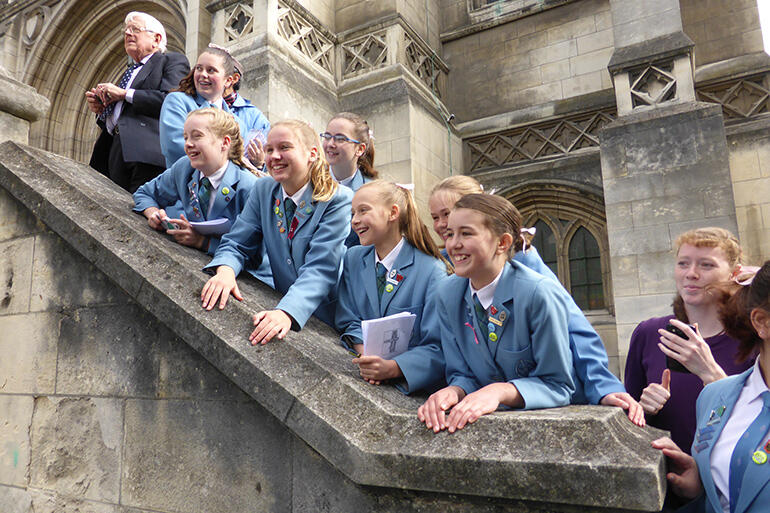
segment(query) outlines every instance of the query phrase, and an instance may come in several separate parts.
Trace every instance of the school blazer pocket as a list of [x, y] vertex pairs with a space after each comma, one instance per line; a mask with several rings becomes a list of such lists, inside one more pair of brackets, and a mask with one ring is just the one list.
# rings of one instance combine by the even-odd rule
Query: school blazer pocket
[[500, 347], [497, 352], [496, 359], [498, 364], [501, 368], [508, 379], [519, 378], [523, 378], [529, 376], [536, 366], [533, 356], [531, 344], [521, 350], [513, 351]]

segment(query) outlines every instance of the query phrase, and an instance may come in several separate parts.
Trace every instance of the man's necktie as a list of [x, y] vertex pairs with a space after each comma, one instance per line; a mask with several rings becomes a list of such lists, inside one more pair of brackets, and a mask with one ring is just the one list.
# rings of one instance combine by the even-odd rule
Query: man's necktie
[[211, 194], [212, 185], [210, 181], [207, 177], [203, 177], [200, 182], [199, 192], [198, 196], [200, 207], [203, 217], [207, 219], [208, 210]]
[[478, 298], [477, 294], [474, 294], [473, 297], [475, 314], [477, 319], [478, 326], [485, 340], [488, 338], [487, 321], [487, 314], [486, 309], [484, 309]]
[[[125, 89], [127, 86], [134, 70], [140, 67], [143, 63], [139, 62], [139, 63], [130, 64], [125, 71], [120, 80], [119, 85], [120, 88]], [[109, 119], [113, 113], [117, 102], [113, 102], [106, 106], [102, 113], [99, 115], [99, 119], [103, 120]]]
[[731, 457], [729, 472], [729, 489], [730, 511], [733, 513], [737, 504], [741, 489], [741, 485], [748, 465], [751, 461], [755, 452], [767, 434], [770, 427], [770, 391], [765, 391], [760, 395], [764, 403], [761, 412], [743, 434], [736, 445]]

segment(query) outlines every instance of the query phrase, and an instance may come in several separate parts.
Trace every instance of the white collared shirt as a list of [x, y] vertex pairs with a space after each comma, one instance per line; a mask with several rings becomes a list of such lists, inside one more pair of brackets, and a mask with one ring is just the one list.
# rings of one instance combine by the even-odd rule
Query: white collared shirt
[[305, 185], [292, 195], [288, 195], [281, 184], [282, 197], [284, 204], [287, 197], [292, 199], [296, 206], [298, 206], [303, 195], [308, 186], [309, 186], [310, 182], [308, 181]]
[[375, 259], [375, 267], [378, 262], [382, 264], [386, 269], [388, 273], [389, 273], [395, 262], [400, 252], [404, 245], [405, 239], [403, 236], [400, 241], [396, 245], [382, 260], [377, 254], [376, 250], [374, 251]]
[[[752, 372], [746, 380], [731, 414], [713, 447], [710, 457], [710, 466], [713, 479], [724, 512], [729, 513], [730, 509], [729, 486], [729, 471], [732, 454], [739, 439], [760, 413], [763, 407], [763, 401], [759, 394], [768, 390], [759, 366], [759, 358], [757, 358]], [[764, 447], [770, 437], [770, 433], [764, 438], [760, 447]], [[750, 462], [750, 466], [754, 464]]]
[[121, 100], [116, 103], [111, 117], [106, 120], [107, 131], [112, 134], [121, 113], [124, 101], [128, 101], [129, 103], [133, 103], [133, 97], [135, 89], [132, 89], [131, 86], [139, 73], [147, 62], [155, 53], [151, 53], [141, 59], [142, 65], [133, 70], [126, 88], [126, 96], [125, 100]]
[[496, 289], [505, 268], [503, 265], [503, 268], [494, 280], [487, 285], [478, 290], [474, 289], [469, 279], [469, 285], [472, 296], [476, 294], [483, 308], [486, 310], [492, 305]]
[[[228, 166], [228, 161], [224, 165], [208, 177], [212, 187], [208, 205], [207, 212], [210, 213], [216, 198], [216, 194], [223, 179]], [[205, 175], [199, 170], [198, 175], [199, 184]]]

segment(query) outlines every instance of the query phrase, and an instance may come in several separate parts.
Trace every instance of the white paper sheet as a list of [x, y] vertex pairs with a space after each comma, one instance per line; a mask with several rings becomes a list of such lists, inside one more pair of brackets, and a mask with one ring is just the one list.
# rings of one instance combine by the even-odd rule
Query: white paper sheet
[[225, 218], [221, 218], [213, 220], [200, 222], [190, 222], [190, 224], [199, 234], [219, 236], [229, 232], [231, 225], [230, 219]]
[[362, 332], [364, 344], [363, 354], [369, 356], [375, 355], [387, 360], [407, 351], [416, 317], [415, 313], [403, 312], [386, 317], [362, 321]]

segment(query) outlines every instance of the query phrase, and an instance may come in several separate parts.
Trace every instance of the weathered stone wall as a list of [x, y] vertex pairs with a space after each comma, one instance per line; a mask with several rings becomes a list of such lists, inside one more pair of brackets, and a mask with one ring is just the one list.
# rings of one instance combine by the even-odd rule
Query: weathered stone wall
[[696, 66], [712, 63], [743, 55], [763, 51], [763, 44], [756, 0], [680, 0], [682, 24], [685, 33], [696, 43], [695, 60]]
[[617, 408], [585, 407], [494, 414], [455, 435], [433, 435], [416, 420], [415, 409], [422, 399], [405, 397], [391, 387], [373, 387], [362, 382], [331, 330], [313, 319], [302, 331], [264, 347], [252, 348], [246, 340], [252, 312], [276, 303], [276, 294], [250, 279], [241, 281], [245, 302], [231, 302], [224, 311], [202, 312], [197, 292], [207, 277], [198, 271], [208, 258], [149, 229], [143, 219], [130, 212], [131, 198], [93, 170], [57, 156], [5, 142], [0, 148], [0, 251], [9, 257], [2, 265], [0, 313], [0, 491], [0, 511], [11, 513], [96, 511], [100, 513], [218, 511], [389, 511], [518, 512], [647, 511], [659, 509], [665, 488], [663, 458], [648, 444], [659, 432], [633, 427]]
[[[535, 105], [578, 96], [612, 87], [607, 67], [613, 48], [612, 18], [608, 0], [583, 0], [546, 10], [538, 14], [524, 17], [483, 30], [466, 33], [460, 28], [451, 33], [443, 33], [443, 56], [452, 71], [447, 94], [447, 103], [457, 116], [459, 123], [521, 109]], [[465, 5], [464, 0], [454, 3]]]
[[751, 265], [761, 265], [765, 260], [770, 259], [770, 134], [770, 120], [763, 120], [728, 128], [728, 147], [730, 151], [730, 167], [739, 234], [747, 263]]

